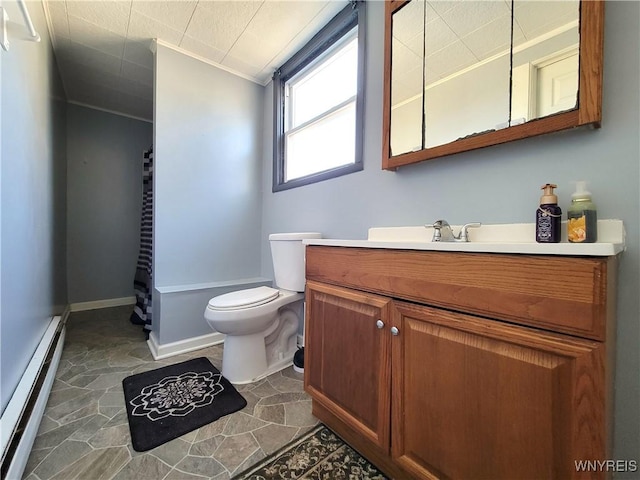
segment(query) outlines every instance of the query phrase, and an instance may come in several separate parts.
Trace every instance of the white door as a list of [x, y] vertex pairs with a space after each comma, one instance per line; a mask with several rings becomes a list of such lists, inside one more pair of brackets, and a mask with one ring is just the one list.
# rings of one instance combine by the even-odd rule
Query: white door
[[569, 110], [576, 108], [579, 77], [578, 71], [579, 65], [577, 53], [571, 55], [537, 68], [537, 117], [539, 118], [559, 112]]

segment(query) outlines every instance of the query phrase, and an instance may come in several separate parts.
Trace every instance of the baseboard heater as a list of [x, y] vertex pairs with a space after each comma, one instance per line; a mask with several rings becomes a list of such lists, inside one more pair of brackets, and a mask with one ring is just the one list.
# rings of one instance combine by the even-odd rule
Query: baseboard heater
[[1, 480], [21, 479], [37, 433], [51, 389], [60, 360], [64, 343], [66, 315], [54, 317], [50, 323], [7, 406], [0, 419], [0, 424], [2, 461], [0, 469]]

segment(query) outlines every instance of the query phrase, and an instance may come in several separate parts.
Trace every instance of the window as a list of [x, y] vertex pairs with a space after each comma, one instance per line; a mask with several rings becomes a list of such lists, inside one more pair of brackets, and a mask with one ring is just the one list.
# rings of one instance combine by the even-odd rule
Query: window
[[273, 192], [283, 190], [362, 170], [362, 156], [364, 60], [364, 26], [365, 2], [352, 1], [297, 53], [274, 73], [274, 161]]

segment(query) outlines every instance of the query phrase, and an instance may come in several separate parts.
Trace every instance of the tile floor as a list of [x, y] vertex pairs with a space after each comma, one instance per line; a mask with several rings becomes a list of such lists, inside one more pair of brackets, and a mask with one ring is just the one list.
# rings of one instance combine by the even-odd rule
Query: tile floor
[[121, 382], [125, 376], [201, 356], [207, 356], [216, 367], [221, 368], [222, 346], [216, 346], [157, 361], [152, 359], [140, 327], [127, 321], [132, 307], [116, 307], [105, 309], [72, 313], [68, 321], [64, 350], [53, 388], [23, 478], [27, 480], [46, 480], [151, 479], [155, 480], [204, 479], [227, 480], [311, 428], [317, 421], [311, 414], [311, 400], [303, 391], [302, 376], [289, 368], [254, 384], [237, 387], [249, 403], [246, 408], [147, 452], [139, 453], [132, 449]]

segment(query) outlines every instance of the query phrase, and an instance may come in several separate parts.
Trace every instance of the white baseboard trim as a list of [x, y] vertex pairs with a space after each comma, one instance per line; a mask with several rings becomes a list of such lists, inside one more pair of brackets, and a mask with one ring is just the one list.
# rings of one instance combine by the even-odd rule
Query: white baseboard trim
[[8, 404], [0, 419], [1, 446], [0, 451], [2, 455], [3, 471], [3, 478], [21, 478], [38, 431], [59, 364], [63, 349], [65, 334], [65, 327], [60, 316], [55, 316], [50, 323]]
[[136, 302], [136, 296], [129, 296], [131, 297], [126, 297], [107, 299], [94, 301], [75, 303], [70, 304], [70, 311], [73, 312], [84, 311], [98, 309], [112, 307], [128, 305], [134, 305]]
[[162, 345], [158, 343], [155, 332], [151, 331], [147, 343], [154, 360], [159, 360], [185, 353], [219, 344], [224, 341], [224, 334], [216, 332]]

